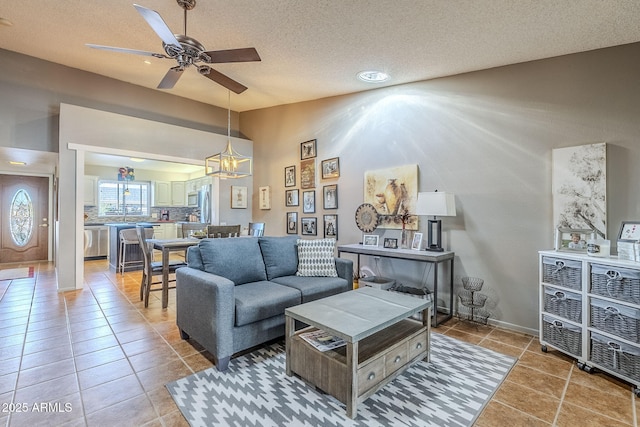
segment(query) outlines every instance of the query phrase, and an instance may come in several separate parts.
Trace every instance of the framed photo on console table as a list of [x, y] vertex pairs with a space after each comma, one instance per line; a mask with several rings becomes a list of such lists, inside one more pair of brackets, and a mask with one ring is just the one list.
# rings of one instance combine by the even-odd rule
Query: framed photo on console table
[[397, 242], [397, 238], [386, 238], [385, 237], [383, 246], [384, 248], [393, 249], [397, 249], [398, 247]]
[[363, 246], [373, 246], [377, 247], [379, 242], [379, 236], [377, 235], [364, 235], [363, 238]]

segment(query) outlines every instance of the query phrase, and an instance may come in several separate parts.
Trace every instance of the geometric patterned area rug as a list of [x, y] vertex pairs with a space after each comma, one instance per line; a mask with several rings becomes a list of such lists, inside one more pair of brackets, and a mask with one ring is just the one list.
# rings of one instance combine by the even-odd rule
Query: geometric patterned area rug
[[514, 365], [514, 358], [440, 334], [432, 333], [431, 362], [418, 362], [358, 406], [357, 416], [353, 421], [346, 416], [345, 405], [294, 376], [286, 377], [284, 348], [282, 344], [272, 344], [232, 360], [227, 371], [219, 372], [213, 367], [165, 385], [190, 426], [363, 426], [471, 426]]
[[11, 280], [25, 278], [30, 278], [34, 276], [34, 266], [28, 267], [15, 268], [0, 270], [0, 281], [5, 280]]

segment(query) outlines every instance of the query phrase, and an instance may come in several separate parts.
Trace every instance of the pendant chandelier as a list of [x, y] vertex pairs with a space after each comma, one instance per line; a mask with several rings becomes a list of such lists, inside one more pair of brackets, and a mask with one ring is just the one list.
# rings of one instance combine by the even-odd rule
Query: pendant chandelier
[[239, 153], [232, 148], [230, 135], [231, 131], [231, 119], [230, 96], [229, 90], [228, 99], [228, 120], [227, 145], [224, 151], [210, 156], [205, 159], [205, 172], [207, 176], [216, 176], [222, 179], [231, 178], [242, 178], [252, 175], [252, 158], [249, 156], [245, 156]]

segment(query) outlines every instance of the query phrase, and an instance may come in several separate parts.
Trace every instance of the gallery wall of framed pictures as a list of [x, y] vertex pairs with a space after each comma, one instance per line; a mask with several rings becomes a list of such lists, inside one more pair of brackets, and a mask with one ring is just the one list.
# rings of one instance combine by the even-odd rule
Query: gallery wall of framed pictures
[[[340, 177], [340, 168], [339, 157], [333, 157], [322, 160], [318, 166], [317, 162], [318, 142], [315, 138], [300, 143], [300, 165], [292, 165], [284, 167], [285, 208], [295, 208], [286, 212], [286, 233], [291, 234], [299, 234], [309, 236], [315, 236], [319, 235], [318, 226], [322, 226], [322, 236], [326, 238], [333, 238], [338, 239], [338, 216], [336, 212], [338, 208], [338, 185], [334, 181]], [[322, 213], [322, 224], [319, 224], [317, 216], [300, 216]], [[316, 194], [322, 198], [322, 205], [317, 201]], [[322, 182], [321, 193], [318, 184], [318, 179]], [[324, 211], [335, 211], [333, 212], [318, 212], [320, 208]], [[321, 172], [316, 171], [319, 165]], [[297, 211], [301, 208], [301, 212]]]

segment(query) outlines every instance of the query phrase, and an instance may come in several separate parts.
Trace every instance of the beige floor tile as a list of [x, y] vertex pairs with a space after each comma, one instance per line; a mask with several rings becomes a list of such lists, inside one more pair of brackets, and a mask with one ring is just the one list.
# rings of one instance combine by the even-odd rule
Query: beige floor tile
[[517, 364], [511, 371], [507, 377], [508, 380], [539, 392], [553, 396], [557, 398], [561, 398], [567, 381], [565, 380], [519, 364]]
[[560, 405], [560, 399], [547, 394], [538, 392], [516, 383], [509, 381], [505, 381], [496, 393], [493, 399], [504, 404], [549, 423], [553, 423], [558, 409]]
[[557, 421], [557, 427], [607, 427], [633, 425], [633, 423], [626, 423], [622, 422], [618, 419], [613, 419], [601, 414], [579, 406], [567, 402], [563, 402]]
[[473, 334], [469, 334], [469, 333], [457, 330], [455, 328], [451, 328], [443, 334], [472, 344], [476, 344], [480, 343], [484, 337]]
[[534, 353], [530, 351], [524, 351], [518, 362], [521, 365], [529, 367], [564, 379], [568, 378], [568, 377], [575, 365], [561, 358], [551, 357]]
[[634, 423], [634, 411], [632, 393], [629, 391], [625, 397], [617, 393], [612, 393], [608, 390], [603, 389], [599, 390], [591, 387], [581, 387], [574, 382], [570, 382], [563, 402], [572, 404], [583, 408], [587, 408], [593, 411], [607, 416], [616, 420], [630, 424]]
[[492, 400], [487, 406], [481, 414], [474, 425], [476, 427], [549, 427], [551, 424], [496, 401]]

